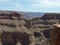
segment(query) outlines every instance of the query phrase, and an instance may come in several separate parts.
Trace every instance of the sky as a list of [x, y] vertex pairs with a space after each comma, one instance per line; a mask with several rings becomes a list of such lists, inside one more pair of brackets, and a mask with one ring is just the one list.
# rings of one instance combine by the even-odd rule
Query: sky
[[60, 0], [0, 0], [0, 10], [8, 10], [15, 11], [19, 11], [32, 12], [50, 12], [54, 13], [52, 12], [60, 13]]

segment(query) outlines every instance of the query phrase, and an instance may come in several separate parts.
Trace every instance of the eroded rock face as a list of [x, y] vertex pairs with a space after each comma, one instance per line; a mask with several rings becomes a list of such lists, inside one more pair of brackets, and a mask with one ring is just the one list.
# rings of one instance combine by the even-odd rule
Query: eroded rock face
[[[50, 43], [49, 43], [49, 39], [50, 37], [49, 36], [50, 34], [49, 33], [51, 32], [50, 32], [46, 30], [46, 31], [44, 31], [45, 30], [45, 28], [49, 28], [51, 24], [51, 25], [55, 23], [58, 21], [50, 20], [50, 19], [60, 19], [60, 15], [59, 14], [46, 14], [42, 18], [41, 17], [39, 18], [38, 17], [32, 20], [30, 20], [33, 21], [33, 24], [31, 25], [31, 22], [29, 20], [26, 20], [25, 18], [23, 18], [22, 15], [16, 12], [11, 12], [11, 13], [2, 13], [0, 14], [0, 31], [2, 31], [1, 35], [2, 34], [2, 42], [3, 42], [3, 45], [16, 45], [17, 44], [17, 42], [20, 42], [18, 44], [20, 43], [21, 45], [30, 45], [30, 44], [32, 45], [35, 45], [36, 44], [36, 45], [49, 45]], [[31, 29], [31, 26], [33, 26], [33, 29]], [[33, 31], [30, 31], [30, 29]], [[3, 34], [3, 31], [5, 31]], [[34, 31], [37, 31], [37, 32], [34, 32]], [[43, 29], [41, 30], [41, 28]], [[49, 35], [47, 35], [48, 33]], [[33, 44], [31, 44], [32, 42]], [[48, 25], [48, 24], [50, 24]], [[5, 33], [5, 32], [7, 32]], [[17, 32], [19, 32], [17, 33]], [[52, 22], [53, 21], [53, 22]], [[44, 28], [43, 27], [44, 27]], [[34, 29], [35, 29], [35, 30]], [[49, 29], [48, 29], [49, 30]], [[42, 30], [43, 30], [43, 31]], [[33, 38], [32, 37], [33, 37]]]
[[34, 32], [34, 36], [37, 37], [41, 37], [42, 35], [38, 32]]
[[[33, 33], [30, 31], [29, 30], [30, 26], [29, 28], [27, 24], [28, 22], [24, 17], [23, 19], [22, 15], [16, 12], [12, 12], [10, 13], [1, 13], [0, 16], [0, 28], [1, 36], [2, 40], [1, 38], [2, 42], [2, 44], [5, 45], [16, 45], [18, 41], [21, 45], [29, 45], [31, 41], [32, 43], [32, 40], [33, 42], [32, 37], [30, 41], [30, 36], [31, 38]], [[26, 22], [27, 22], [27, 23], [26, 24]]]
[[2, 41], [3, 45], [16, 45], [17, 42], [19, 42], [23, 45], [29, 45], [30, 43], [30, 41], [27, 33], [15, 32], [3, 32], [2, 35]]
[[10, 12], [6, 13], [4, 12], [0, 12], [0, 19], [23, 19], [25, 17], [23, 15], [17, 12]]

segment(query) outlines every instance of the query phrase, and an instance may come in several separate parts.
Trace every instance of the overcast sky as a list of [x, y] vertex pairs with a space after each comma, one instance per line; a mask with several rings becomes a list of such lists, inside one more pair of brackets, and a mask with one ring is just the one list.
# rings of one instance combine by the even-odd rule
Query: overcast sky
[[32, 12], [60, 12], [60, 0], [0, 0], [0, 10], [7, 10], [20, 11], [26, 11], [29, 12], [27, 11]]

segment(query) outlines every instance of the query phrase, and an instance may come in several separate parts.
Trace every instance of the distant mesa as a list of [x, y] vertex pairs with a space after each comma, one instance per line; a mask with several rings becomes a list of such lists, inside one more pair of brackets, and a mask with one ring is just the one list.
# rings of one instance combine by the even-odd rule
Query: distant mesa
[[44, 15], [40, 17], [36, 17], [31, 20], [38, 20], [39, 19], [46, 20], [57, 19], [55, 20], [60, 19], [60, 14], [58, 13], [45, 13]]
[[0, 13], [0, 19], [13, 19], [13, 17], [21, 18], [19, 17], [22, 16], [22, 15], [16, 12], [12, 12], [12, 13], [7, 14], [9, 13]]
[[44, 14], [41, 18], [45, 20], [56, 19], [60, 19], [60, 14], [58, 13], [48, 13]]
[[35, 19], [33, 20], [38, 19], [48, 20], [53, 19], [60, 19], [60, 14], [58, 13], [46, 13], [34, 12], [24, 12], [12, 11], [0, 11], [0, 19], [4, 19], [2, 18], [7, 19], [11, 19], [13, 17], [23, 18], [23, 17], [27, 19], [33, 19], [31, 20]]

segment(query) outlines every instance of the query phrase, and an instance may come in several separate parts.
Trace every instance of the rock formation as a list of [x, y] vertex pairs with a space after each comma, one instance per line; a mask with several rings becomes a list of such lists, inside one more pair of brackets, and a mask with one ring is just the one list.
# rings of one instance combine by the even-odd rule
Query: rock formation
[[[1, 37], [2, 39], [3, 45], [19, 45], [19, 44], [24, 45], [50, 45], [50, 31], [52, 27], [53, 24], [57, 23], [60, 19], [60, 14], [54, 13], [46, 13], [41, 17], [37, 17], [30, 20], [29, 18], [29, 20], [23, 16], [23, 13], [16, 12], [12, 11], [13, 12], [8, 11], [6, 12], [2, 11], [1, 13], [0, 11], [0, 44], [2, 44], [1, 41]], [[8, 39], [8, 44], [7, 42]], [[6, 40], [6, 41], [5, 42], [5, 40]], [[11, 43], [11, 41], [12, 41], [12, 42]], [[9, 43], [10, 43], [11, 44], [9, 44]], [[15, 43], [16, 43], [17, 44], [15, 44]]]
[[[2, 37], [1, 38], [2, 38], [2, 43], [3, 45], [16, 45], [16, 41], [22, 44], [22, 45], [29, 45], [30, 44], [32, 45], [33, 44], [33, 39], [32, 39], [34, 36], [33, 36], [33, 32], [30, 31], [30, 27], [28, 27], [27, 23], [28, 23], [28, 20], [25, 19], [22, 15], [16, 12], [11, 12], [11, 13], [0, 13], [0, 32]], [[31, 43], [29, 42], [30, 39]], [[29, 35], [27, 36], [27, 35]], [[30, 36], [28, 37], [28, 36]], [[20, 39], [21, 38], [21, 39]], [[31, 38], [31, 39], [30, 38]]]
[[45, 20], [56, 19], [60, 19], [60, 14], [58, 13], [48, 13], [44, 14], [41, 18]]

